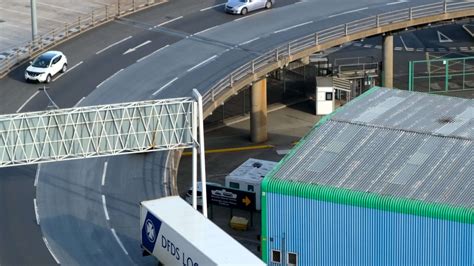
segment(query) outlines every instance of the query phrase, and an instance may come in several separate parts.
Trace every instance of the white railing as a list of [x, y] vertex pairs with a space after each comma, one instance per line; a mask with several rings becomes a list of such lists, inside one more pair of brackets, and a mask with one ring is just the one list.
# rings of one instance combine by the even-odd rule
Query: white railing
[[23, 43], [8, 52], [4, 52], [7, 56], [0, 60], [0, 78], [9, 73], [13, 68], [39, 54], [53, 47], [58, 44], [76, 36], [81, 33], [107, 22], [111, 21], [119, 17], [127, 15], [153, 5], [160, 3], [163, 0], [118, 0], [116, 5], [105, 5], [103, 8], [94, 10], [89, 14], [85, 16], [77, 17], [74, 22], [65, 23], [60, 27], [45, 33], [37, 36], [34, 40]]
[[234, 89], [234, 84], [244, 79], [251, 77], [260, 70], [270, 64], [277, 63], [283, 59], [287, 59], [291, 56], [297, 53], [308, 49], [346, 36], [355, 33], [399, 22], [436, 15], [441, 15], [446, 13], [474, 9], [474, 2], [450, 2], [445, 1], [436, 3], [423, 5], [389, 12], [357, 20], [344, 24], [325, 29], [309, 35], [302, 37], [280, 46], [266, 53], [239, 67], [214, 84], [203, 96], [204, 110], [222, 94], [230, 89]]

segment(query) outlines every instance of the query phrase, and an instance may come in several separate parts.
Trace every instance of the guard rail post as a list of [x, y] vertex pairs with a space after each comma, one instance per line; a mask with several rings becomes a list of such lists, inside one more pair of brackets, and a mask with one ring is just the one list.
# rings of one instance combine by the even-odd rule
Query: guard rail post
[[108, 5], [105, 5], [105, 18], [107, 22], [108, 19]]
[[319, 45], [319, 32], [316, 32], [315, 35], [315, 45]]
[[94, 12], [92, 9], [91, 14], [91, 23], [93, 27], [95, 23], [94, 18]]
[[347, 22], [344, 26], [345, 37], [346, 36], [348, 35], [348, 25]]
[[252, 60], [251, 66], [252, 70], [252, 74], [255, 74], [255, 60]]
[[376, 17], [376, 27], [379, 27], [380, 25], [380, 17], [378, 14]]
[[55, 29], [53, 29], [51, 33], [52, 35], [52, 40], [53, 44], [56, 43], [55, 33]]
[[409, 9], [409, 20], [412, 20], [413, 18], [413, 11], [411, 7]]
[[132, 10], [135, 11], [135, 0], [132, 0]]
[[275, 53], [276, 61], [280, 60], [279, 59], [279, 53], [278, 48], [275, 49]]
[[65, 27], [64, 31], [65, 29], [65, 35], [67, 39], [69, 35], [69, 33], [68, 22], [67, 24], [66, 22], [64, 27]]
[[230, 76], [230, 87], [233, 87], [233, 73], [231, 73]]
[[288, 51], [288, 57], [292, 56], [291, 55], [291, 42], [289, 42], [288, 45], [287, 49]]
[[117, 0], [117, 16], [120, 16], [120, 0]]
[[447, 12], [447, 1], [445, 0], [443, 3], [443, 7], [445, 15]]
[[78, 27], [80, 33], [81, 31], [81, 18], [79, 15], [78, 20]]
[[214, 103], [215, 100], [215, 91], [214, 87], [211, 91], [211, 98]]

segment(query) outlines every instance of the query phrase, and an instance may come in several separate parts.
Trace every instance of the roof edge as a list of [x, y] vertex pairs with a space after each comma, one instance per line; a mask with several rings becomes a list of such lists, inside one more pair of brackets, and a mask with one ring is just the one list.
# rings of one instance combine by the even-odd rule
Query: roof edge
[[277, 180], [273, 179], [268, 181], [263, 191], [267, 193], [278, 193], [290, 196], [302, 197], [304, 198], [329, 202], [367, 208], [426, 217], [452, 221], [461, 223], [474, 224], [474, 208], [458, 207], [446, 204], [427, 202], [411, 199], [380, 195], [373, 193], [349, 190], [349, 189], [296, 182], [285, 180]]
[[275, 173], [280, 170], [283, 165], [294, 155], [307, 140], [308, 136], [314, 131], [329, 120], [336, 114], [345, 108], [367, 96], [381, 88], [379, 86], [374, 86], [356, 98], [345, 105], [337, 109], [331, 113], [321, 118], [311, 129], [291, 150], [287, 155], [285, 155], [283, 159], [279, 161], [277, 165], [266, 175], [262, 182], [262, 191], [266, 191], [269, 181], [273, 178]]

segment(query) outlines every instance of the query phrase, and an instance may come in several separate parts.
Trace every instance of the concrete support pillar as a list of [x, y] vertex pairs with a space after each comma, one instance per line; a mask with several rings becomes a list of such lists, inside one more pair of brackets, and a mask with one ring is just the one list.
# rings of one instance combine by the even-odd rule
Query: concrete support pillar
[[383, 38], [383, 86], [389, 88], [393, 88], [393, 35], [390, 34], [386, 34]]
[[265, 142], [268, 138], [267, 129], [267, 79], [265, 78], [254, 83], [251, 88], [251, 112], [250, 121], [251, 141], [255, 143]]

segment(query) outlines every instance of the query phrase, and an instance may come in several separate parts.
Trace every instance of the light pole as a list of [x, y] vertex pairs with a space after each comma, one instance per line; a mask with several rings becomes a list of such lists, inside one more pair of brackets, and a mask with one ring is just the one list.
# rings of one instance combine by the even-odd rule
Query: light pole
[[[48, 87], [45, 86], [38, 88], [38, 90], [43, 91], [44, 91], [50, 102], [55, 109], [60, 109], [58, 105], [54, 102], [50, 96], [47, 91], [50, 88]], [[49, 104], [48, 107], [50, 106]]]
[[37, 26], [36, 9], [36, 0], [30, 0], [31, 8], [31, 17], [32, 35], [32, 41], [34, 41], [37, 34]]

